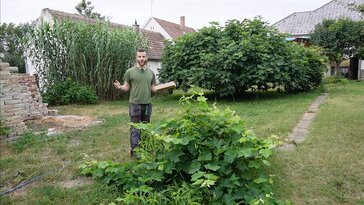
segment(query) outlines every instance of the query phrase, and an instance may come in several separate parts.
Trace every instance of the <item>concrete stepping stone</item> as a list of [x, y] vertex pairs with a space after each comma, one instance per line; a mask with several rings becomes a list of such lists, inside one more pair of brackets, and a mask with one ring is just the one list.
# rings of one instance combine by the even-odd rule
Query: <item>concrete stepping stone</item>
[[288, 141], [279, 147], [278, 146], [278, 150], [293, 150], [296, 145], [303, 142], [306, 138], [309, 132], [309, 127], [316, 114], [319, 110], [319, 106], [325, 101], [328, 96], [328, 93], [325, 93], [320, 96], [316, 98], [314, 102], [310, 105], [307, 111], [302, 117], [293, 130], [293, 132], [289, 135], [288, 140]]

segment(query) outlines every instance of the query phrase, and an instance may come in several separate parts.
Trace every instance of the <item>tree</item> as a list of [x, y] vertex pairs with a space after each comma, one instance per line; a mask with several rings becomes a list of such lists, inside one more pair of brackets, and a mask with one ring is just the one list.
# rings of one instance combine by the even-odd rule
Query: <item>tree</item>
[[105, 16], [101, 16], [101, 14], [96, 12], [93, 12], [94, 6], [91, 6], [91, 1], [81, 0], [82, 1], [75, 6], [77, 7], [75, 7], [79, 14], [86, 17], [102, 20], [105, 20]]
[[256, 91], [260, 90], [264, 91], [272, 88], [283, 89], [288, 92], [304, 91], [309, 90], [321, 83], [322, 76], [326, 67], [322, 55], [313, 48], [307, 48], [285, 40], [286, 36], [280, 33], [274, 28], [268, 25], [260, 19], [242, 21], [232, 20], [227, 22], [224, 27], [214, 24], [209, 27], [202, 28], [198, 32], [186, 34], [180, 38], [174, 43], [168, 43], [164, 49], [163, 58], [163, 65], [159, 72], [159, 77], [162, 82], [174, 81], [179, 83], [177, 85], [186, 91], [191, 85], [214, 91], [221, 96], [238, 95], [248, 90]]
[[311, 34], [311, 40], [312, 44], [318, 45], [324, 49], [326, 54], [330, 60], [335, 62], [335, 74], [339, 75], [338, 71], [340, 64], [344, 61], [353, 57], [360, 57], [363, 55], [364, 45], [364, 21], [354, 21], [350, 19], [346, 18], [341, 18], [337, 20], [324, 20], [321, 24], [316, 25], [315, 30]]
[[358, 11], [363, 14], [364, 14], [364, 4], [361, 4], [357, 6], [357, 11]]
[[350, 9], [354, 11], [360, 12], [360, 13], [364, 14], [364, 3], [360, 4], [356, 4], [352, 2], [348, 4], [349, 9]]
[[25, 73], [25, 62], [23, 54], [24, 53], [24, 49], [22, 45], [22, 40], [23, 38], [30, 29], [31, 28], [30, 24], [21, 24], [17, 26], [12, 23], [8, 24], [4, 23], [0, 25], [0, 53], [4, 53], [4, 61], [9, 63], [11, 66], [15, 66], [18, 67], [20, 73]]

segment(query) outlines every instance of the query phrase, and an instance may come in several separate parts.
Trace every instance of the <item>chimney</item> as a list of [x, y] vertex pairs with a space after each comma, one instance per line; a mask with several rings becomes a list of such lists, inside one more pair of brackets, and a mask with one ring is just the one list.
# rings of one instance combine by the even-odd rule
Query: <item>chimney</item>
[[185, 16], [180, 16], [180, 28], [183, 32], [185, 29]]
[[138, 25], [136, 20], [135, 19], [135, 24], [133, 26], [133, 30], [135, 33], [139, 33], [140, 29], [139, 25]]

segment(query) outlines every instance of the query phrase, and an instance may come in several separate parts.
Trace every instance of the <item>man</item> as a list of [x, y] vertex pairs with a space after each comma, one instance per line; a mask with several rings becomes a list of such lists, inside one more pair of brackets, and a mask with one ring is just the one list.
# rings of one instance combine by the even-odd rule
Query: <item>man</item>
[[[136, 65], [133, 67], [127, 70], [124, 76], [125, 83], [122, 85], [117, 80], [113, 83], [116, 88], [122, 91], [126, 92], [130, 90], [129, 104], [129, 115], [132, 123], [149, 123], [151, 115], [152, 110], [151, 97], [151, 93], [156, 91], [155, 87], [156, 81], [154, 72], [148, 68], [147, 61], [148, 60], [146, 51], [142, 49], [139, 49], [136, 54]], [[130, 152], [131, 156], [134, 156], [134, 149], [137, 147], [140, 140], [140, 132], [136, 128], [132, 127], [130, 129], [130, 138], [131, 150]]]

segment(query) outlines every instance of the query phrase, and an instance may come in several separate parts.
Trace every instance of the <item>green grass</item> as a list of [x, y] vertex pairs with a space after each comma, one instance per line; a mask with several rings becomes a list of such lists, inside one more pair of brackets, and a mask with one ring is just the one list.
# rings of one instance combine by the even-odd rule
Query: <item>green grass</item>
[[[55, 107], [62, 114], [67, 114], [98, 117], [106, 120], [103, 124], [80, 131], [75, 131], [51, 137], [30, 134], [12, 144], [2, 143], [0, 149], [1, 155], [0, 162], [1, 192], [23, 181], [33, 174], [34, 176], [43, 174], [65, 165], [64, 169], [56, 175], [47, 176], [43, 180], [35, 182], [25, 187], [21, 194], [9, 194], [5, 196], [0, 196], [0, 204], [73, 204], [97, 204], [110, 202], [121, 194], [114, 189], [95, 182], [91, 184], [70, 188], [61, 187], [61, 183], [80, 177], [78, 167], [82, 161], [85, 154], [97, 160], [111, 160], [119, 162], [129, 161], [129, 131], [128, 102], [125, 100], [112, 102], [102, 102], [96, 105], [75, 105]], [[335, 85], [329, 88], [330, 96], [315, 120], [310, 137], [293, 152], [278, 152], [273, 159], [273, 164], [270, 171], [277, 176], [275, 190], [281, 199], [290, 199], [299, 204], [327, 204], [326, 202], [340, 203], [344, 200], [360, 204], [363, 200], [360, 196], [363, 191], [363, 177], [360, 172], [363, 168], [363, 153], [359, 147], [363, 142], [358, 133], [364, 133], [363, 128], [364, 108], [358, 108], [360, 103], [363, 103], [364, 83], [351, 82], [345, 85]], [[320, 93], [313, 91], [311, 92], [291, 95], [272, 92], [244, 96], [235, 100], [227, 99], [219, 99], [211, 94], [207, 95], [211, 104], [216, 102], [218, 107], [222, 109], [229, 107], [246, 121], [245, 127], [252, 130], [260, 137], [265, 137], [276, 134], [282, 141], [286, 138], [310, 104]], [[170, 95], [160, 94], [153, 97], [153, 106], [152, 123], [158, 123], [174, 114], [178, 107], [178, 100], [181, 96], [180, 91]], [[327, 171], [324, 180], [320, 181], [321, 170]], [[336, 146], [342, 146], [346, 148], [345, 153]], [[331, 174], [339, 174], [340, 172], [348, 175], [334, 175], [330, 178]], [[324, 123], [333, 123], [334, 127], [329, 126]], [[332, 201], [319, 200], [325, 197]], [[340, 121], [331, 122], [338, 117]], [[340, 118], [336, 115], [345, 115]], [[307, 163], [311, 160], [316, 163]], [[348, 167], [349, 171], [341, 166]], [[304, 190], [303, 194], [297, 193]]]
[[310, 133], [305, 142], [301, 144], [292, 152], [280, 152], [275, 155], [272, 165], [273, 172], [276, 174], [276, 183], [275, 188], [281, 199], [290, 199], [296, 204], [364, 204], [364, 93], [364, 82], [351, 82], [348, 84], [335, 84], [328, 88], [330, 94], [327, 100], [321, 107], [319, 112], [310, 127]]

